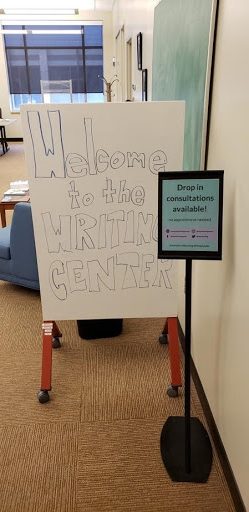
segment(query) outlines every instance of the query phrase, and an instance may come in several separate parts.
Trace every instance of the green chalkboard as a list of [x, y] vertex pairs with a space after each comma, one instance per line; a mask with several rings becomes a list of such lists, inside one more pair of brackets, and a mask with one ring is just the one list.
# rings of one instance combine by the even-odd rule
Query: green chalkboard
[[198, 170], [204, 168], [204, 163], [208, 100], [213, 37], [216, 8], [217, 0], [162, 0], [155, 9], [154, 18], [152, 96], [152, 100], [185, 100], [186, 106], [183, 170]]

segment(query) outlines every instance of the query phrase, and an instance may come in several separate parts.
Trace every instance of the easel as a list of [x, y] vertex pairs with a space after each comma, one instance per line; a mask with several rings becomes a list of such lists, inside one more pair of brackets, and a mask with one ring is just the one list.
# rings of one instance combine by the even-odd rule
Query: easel
[[[41, 404], [45, 403], [49, 401], [49, 392], [52, 388], [52, 348], [56, 349], [61, 347], [60, 338], [63, 336], [55, 321], [44, 321], [42, 325], [43, 340], [42, 349], [41, 387], [38, 393], [38, 399]], [[171, 373], [171, 385], [168, 389], [167, 392], [170, 397], [174, 397], [178, 396], [178, 389], [182, 384], [181, 378], [180, 361], [178, 330], [177, 317], [170, 317], [166, 319], [163, 331], [159, 339], [160, 344], [169, 344], [169, 353]]]

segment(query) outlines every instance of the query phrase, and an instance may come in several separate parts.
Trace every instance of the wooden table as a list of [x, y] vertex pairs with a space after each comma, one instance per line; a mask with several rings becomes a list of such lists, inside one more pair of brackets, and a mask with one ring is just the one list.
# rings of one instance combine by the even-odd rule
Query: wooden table
[[9, 149], [8, 142], [7, 144], [6, 130], [5, 128], [11, 124], [12, 124], [18, 120], [14, 119], [4, 119], [0, 118], [0, 142], [2, 146], [2, 152], [1, 156], [6, 153]]
[[13, 210], [16, 204], [20, 202], [30, 202], [30, 196], [28, 195], [25, 195], [21, 196], [4, 196], [0, 202], [0, 212], [2, 227], [6, 227], [6, 210]]

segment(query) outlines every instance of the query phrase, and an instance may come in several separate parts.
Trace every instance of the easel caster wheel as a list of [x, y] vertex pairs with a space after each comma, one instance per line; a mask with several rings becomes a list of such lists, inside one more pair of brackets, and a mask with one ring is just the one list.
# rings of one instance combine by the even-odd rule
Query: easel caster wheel
[[178, 397], [178, 386], [172, 386], [172, 385], [168, 387], [167, 392], [168, 396], [172, 398]]
[[159, 337], [159, 343], [163, 345], [163, 344], [167, 344], [168, 343], [167, 334], [162, 333]]
[[37, 397], [38, 397], [39, 402], [43, 404], [48, 402], [50, 398], [49, 395], [48, 391], [40, 390], [38, 393]]
[[61, 345], [59, 337], [54, 337], [52, 341], [52, 345], [53, 349], [57, 349], [61, 347]]

